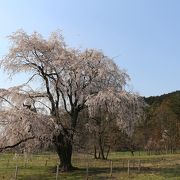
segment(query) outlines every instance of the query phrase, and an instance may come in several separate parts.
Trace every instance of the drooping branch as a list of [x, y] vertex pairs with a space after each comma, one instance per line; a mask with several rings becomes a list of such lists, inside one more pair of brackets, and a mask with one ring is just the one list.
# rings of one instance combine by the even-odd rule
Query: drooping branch
[[3, 150], [15, 148], [16, 147], [22, 143], [23, 143], [27, 141], [35, 138], [34, 136], [30, 136], [32, 137], [28, 137], [19, 141], [12, 145], [5, 146], [0, 148], [0, 152], [4, 151]]
[[19, 109], [14, 105], [9, 101], [9, 100], [2, 96], [0, 96], [0, 99], [4, 100], [6, 102], [13, 107], [17, 109]]

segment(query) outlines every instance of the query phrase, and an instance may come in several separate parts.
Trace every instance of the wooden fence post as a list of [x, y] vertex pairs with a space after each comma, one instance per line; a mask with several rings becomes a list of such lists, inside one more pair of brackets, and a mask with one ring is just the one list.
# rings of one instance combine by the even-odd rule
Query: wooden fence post
[[16, 165], [15, 175], [14, 180], [17, 180], [18, 172], [18, 166]]
[[110, 177], [112, 177], [113, 165], [113, 161], [111, 161], [110, 164]]
[[45, 161], [45, 166], [47, 166], [47, 164], [48, 160]]
[[89, 172], [89, 162], [87, 162], [86, 173], [86, 180], [88, 180]]
[[130, 173], [130, 160], [128, 160], [128, 176]]
[[56, 180], [58, 180], [59, 168], [59, 164], [57, 164], [56, 173]]
[[141, 161], [139, 159], [138, 166], [138, 172], [140, 172], [141, 165]]

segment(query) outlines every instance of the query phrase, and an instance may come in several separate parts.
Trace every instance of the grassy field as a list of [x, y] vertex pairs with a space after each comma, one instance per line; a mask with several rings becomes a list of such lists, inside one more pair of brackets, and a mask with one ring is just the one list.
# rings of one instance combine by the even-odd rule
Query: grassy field
[[[88, 165], [88, 179], [91, 180], [117, 179], [118, 180], [122, 179], [153, 180], [162, 180], [167, 179], [176, 180], [180, 180], [180, 154], [168, 155], [154, 155], [148, 156], [143, 153], [142, 152], [139, 156], [139, 152], [132, 157], [129, 153], [111, 153], [108, 161], [102, 160], [94, 160], [91, 155], [77, 154], [73, 155], [73, 165], [80, 169], [69, 173], [59, 173], [58, 178], [59, 180], [63, 179], [68, 180], [80, 180], [86, 179], [87, 169]], [[0, 154], [0, 180], [11, 180], [15, 179], [15, 175], [16, 165], [18, 167], [17, 178], [19, 180], [51, 180], [56, 179], [56, 172], [57, 158], [56, 154], [50, 154], [30, 155], [26, 156], [22, 155], [15, 156], [14, 154]], [[111, 168], [112, 166], [112, 177], [110, 174]], [[129, 175], [128, 172], [128, 160], [129, 162]]]

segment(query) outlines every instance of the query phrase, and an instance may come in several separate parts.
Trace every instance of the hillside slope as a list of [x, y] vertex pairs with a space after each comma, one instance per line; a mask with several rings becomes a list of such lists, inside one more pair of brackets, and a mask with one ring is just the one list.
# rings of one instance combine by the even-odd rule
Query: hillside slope
[[166, 94], [159, 96], [155, 96], [149, 97], [144, 99], [149, 106], [148, 106], [146, 114], [146, 119], [140, 124], [137, 127], [134, 134], [135, 140], [138, 145], [148, 150], [162, 151], [163, 150], [167, 151], [172, 152], [175, 150], [180, 149], [180, 91], [176, 91], [168, 94]]

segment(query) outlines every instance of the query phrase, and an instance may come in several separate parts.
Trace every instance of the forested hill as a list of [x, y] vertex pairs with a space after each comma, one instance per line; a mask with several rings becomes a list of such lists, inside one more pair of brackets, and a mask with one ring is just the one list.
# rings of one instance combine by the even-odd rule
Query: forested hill
[[136, 141], [140, 143], [138, 144], [140, 145], [147, 149], [156, 150], [174, 151], [175, 150], [180, 149], [180, 91], [170, 93], [159, 96], [154, 96], [146, 98], [144, 98], [146, 102], [149, 106], [147, 108], [146, 119], [137, 127], [136, 132]]
[[180, 119], [180, 91], [176, 91], [171, 93], [170, 93], [159, 96], [151, 96], [147, 98], [144, 98], [147, 104], [154, 108], [160, 108], [158, 107], [163, 106], [167, 107], [165, 108], [166, 109], [162, 108], [167, 111], [168, 110], [169, 110], [173, 113], [179, 116]]

